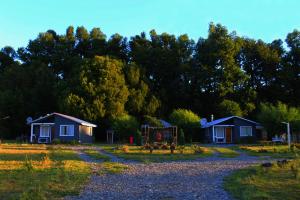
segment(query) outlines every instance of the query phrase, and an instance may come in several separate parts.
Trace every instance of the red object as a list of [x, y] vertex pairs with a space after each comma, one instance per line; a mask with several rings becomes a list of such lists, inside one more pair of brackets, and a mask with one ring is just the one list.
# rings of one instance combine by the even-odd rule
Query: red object
[[129, 141], [130, 139], [130, 144], [133, 144], [133, 138], [134, 140], [133, 136], [130, 136]]

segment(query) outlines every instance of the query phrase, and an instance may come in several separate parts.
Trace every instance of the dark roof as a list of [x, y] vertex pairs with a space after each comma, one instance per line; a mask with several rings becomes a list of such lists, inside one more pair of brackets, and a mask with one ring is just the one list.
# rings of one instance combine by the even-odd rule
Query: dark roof
[[72, 116], [67, 115], [55, 112], [54, 112], [50, 114], [48, 114], [32, 121], [31, 123], [34, 123], [46, 118], [50, 117], [54, 115], [56, 115], [62, 117], [66, 119], [68, 119], [82, 125], [93, 127], [97, 127], [97, 125], [91, 123]]
[[237, 116], [229, 116], [231, 117], [222, 118], [209, 122], [208, 122], [200, 127], [205, 128], [206, 128], [210, 127], [214, 125], [216, 125], [225, 121], [229, 120], [233, 118], [237, 118], [253, 123], [257, 125], [260, 124], [254, 121], [250, 120]]

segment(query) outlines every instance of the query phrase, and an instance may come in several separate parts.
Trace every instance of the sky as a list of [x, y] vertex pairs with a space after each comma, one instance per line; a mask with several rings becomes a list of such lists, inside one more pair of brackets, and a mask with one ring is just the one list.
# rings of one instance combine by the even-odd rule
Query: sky
[[244, 36], [255, 39], [261, 39], [267, 42], [271, 42], [276, 39], [285, 39], [287, 33], [291, 32], [295, 29], [300, 29], [300, 0], [28, 0], [24, 1], [20, 0], [1, 0], [0, 5], [0, 48], [8, 45], [16, 48], [26, 46], [29, 40], [37, 37], [38, 33], [52, 29], [60, 34], [64, 34], [67, 27], [72, 24], [75, 27], [84, 25], [89, 31], [94, 27], [98, 27], [109, 37], [116, 32], [127, 37], [139, 34], [143, 31], [148, 32], [154, 28], [158, 33], [166, 32], [177, 36], [181, 34], [188, 34], [192, 39], [196, 40], [200, 37], [207, 37], [209, 22], [220, 23], [227, 27], [229, 31], [236, 31], [239, 36]]

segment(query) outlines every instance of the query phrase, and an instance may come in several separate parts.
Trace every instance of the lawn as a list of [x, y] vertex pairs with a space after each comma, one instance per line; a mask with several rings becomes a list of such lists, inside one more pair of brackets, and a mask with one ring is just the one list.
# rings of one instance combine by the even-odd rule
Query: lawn
[[240, 155], [240, 153], [233, 149], [225, 147], [211, 147], [211, 149], [219, 154], [219, 157], [224, 157], [231, 158], [236, 157]]
[[266, 169], [259, 166], [249, 168], [240, 170], [225, 178], [224, 183], [224, 187], [231, 195], [237, 199], [246, 200], [250, 199], [283, 200], [281, 199], [290, 200], [299, 199], [300, 193], [300, 160], [298, 159], [291, 162], [284, 166], [279, 166], [275, 164], [270, 168]]
[[161, 149], [154, 149], [152, 153], [151, 154], [149, 149], [143, 149], [143, 147], [139, 146], [127, 146], [127, 145], [116, 147], [118, 146], [108, 146], [104, 145], [106, 146], [101, 146], [103, 149], [119, 157], [124, 159], [131, 160], [139, 161], [147, 163], [148, 162], [159, 162], [170, 161], [187, 160], [191, 160], [205, 157], [210, 156], [213, 154], [213, 150], [209, 148], [205, 147], [201, 147], [202, 152], [197, 152], [195, 153], [194, 149], [190, 146], [185, 146], [183, 150], [180, 150], [180, 147], [175, 149], [174, 154], [171, 154], [171, 152], [169, 149], [165, 150]]
[[67, 195], [77, 195], [84, 184], [88, 179], [91, 172], [89, 167], [85, 162], [81, 161], [74, 151], [60, 148], [54, 148], [51, 146], [23, 144], [0, 144], [0, 199], [58, 199]]
[[267, 146], [259, 145], [242, 145], [238, 147], [241, 150], [245, 152], [249, 155], [254, 156], [269, 156], [275, 158], [295, 158], [295, 153], [300, 153], [300, 150], [296, 148], [295, 147], [293, 151], [291, 151], [288, 149], [288, 145], [265, 145]]
[[93, 149], [84, 149], [83, 152], [87, 154], [89, 156], [95, 159], [99, 160], [106, 161], [106, 162], [111, 160], [109, 156], [102, 154], [98, 151]]

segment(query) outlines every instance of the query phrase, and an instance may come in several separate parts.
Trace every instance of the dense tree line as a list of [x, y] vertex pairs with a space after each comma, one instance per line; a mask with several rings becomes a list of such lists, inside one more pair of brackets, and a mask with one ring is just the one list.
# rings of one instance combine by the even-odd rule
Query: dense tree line
[[93, 28], [90, 32], [83, 27], [68, 27], [65, 34], [59, 35], [52, 29], [38, 35], [34, 40], [30, 40], [27, 46], [15, 50], [8, 46], [1, 49], [0, 56], [0, 129], [1, 137], [13, 138], [26, 131], [25, 119], [29, 116], [36, 117], [55, 111], [70, 114], [96, 123], [100, 125], [99, 133], [106, 128], [110, 127], [114, 119], [127, 115], [134, 116], [139, 120], [146, 116], [168, 117], [173, 109], [180, 108], [190, 109], [202, 117], [209, 117], [212, 113], [217, 117], [222, 117], [226, 115], [236, 115], [255, 118], [260, 104], [265, 103], [275, 104], [279, 101], [289, 106], [300, 107], [300, 32], [295, 30], [287, 35], [285, 41], [277, 40], [270, 43], [238, 36], [235, 32], [229, 32], [223, 25], [210, 23], [207, 37], [194, 41], [186, 35], [175, 36], [167, 33], [158, 34], [155, 30], [150, 31], [149, 35], [143, 32], [128, 39], [118, 34], [114, 34], [109, 38], [98, 28]]

